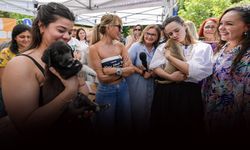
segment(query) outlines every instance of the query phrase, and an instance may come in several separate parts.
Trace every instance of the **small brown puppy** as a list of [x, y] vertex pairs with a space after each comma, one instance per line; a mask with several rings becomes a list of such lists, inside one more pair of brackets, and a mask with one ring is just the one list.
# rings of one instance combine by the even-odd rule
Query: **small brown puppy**
[[[165, 52], [170, 51], [171, 56], [172, 56], [180, 60], [185, 61], [186, 61], [186, 60], [184, 56], [183, 51], [179, 44], [174, 41], [175, 40], [169, 39], [166, 43], [165, 48]], [[171, 74], [176, 71], [178, 71], [178, 69], [169, 62], [165, 65], [164, 70], [164, 71], [170, 74]], [[159, 83], [166, 84], [171, 83], [174, 81], [166, 80], [158, 80]]]

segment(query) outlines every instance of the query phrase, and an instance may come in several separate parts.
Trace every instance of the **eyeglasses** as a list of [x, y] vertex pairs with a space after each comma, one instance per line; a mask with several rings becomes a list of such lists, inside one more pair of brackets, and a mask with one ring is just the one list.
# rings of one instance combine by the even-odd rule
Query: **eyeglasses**
[[208, 26], [210, 25], [203, 27], [206, 29], [215, 29], [217, 27], [213, 26]]
[[132, 31], [141, 31], [141, 29], [136, 28]]
[[120, 32], [122, 30], [122, 26], [120, 25], [111, 25], [118, 28]]
[[146, 32], [146, 35], [149, 36], [155, 37], [157, 35], [153, 33]]

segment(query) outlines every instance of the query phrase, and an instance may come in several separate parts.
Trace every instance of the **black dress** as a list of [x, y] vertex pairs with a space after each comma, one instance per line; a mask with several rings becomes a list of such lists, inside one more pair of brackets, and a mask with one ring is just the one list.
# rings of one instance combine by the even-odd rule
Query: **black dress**
[[172, 136], [186, 136], [184, 137], [204, 135], [203, 111], [203, 107], [201, 95], [201, 90], [200, 85], [195, 83], [189, 82], [181, 82], [177, 83], [176, 82], [168, 84], [163, 84], [157, 83], [156, 89], [152, 106], [151, 115], [151, 130], [153, 134], [161, 135], [162, 134]]

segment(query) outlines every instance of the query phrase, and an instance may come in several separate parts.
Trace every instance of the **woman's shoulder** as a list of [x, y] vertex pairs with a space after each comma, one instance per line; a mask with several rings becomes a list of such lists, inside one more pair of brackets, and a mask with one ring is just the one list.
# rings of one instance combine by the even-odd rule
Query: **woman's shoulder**
[[34, 55], [36, 56], [32, 56], [28, 54], [30, 54], [30, 50], [28, 51], [27, 51], [24, 53], [22, 54], [29, 55], [32, 58], [28, 58], [28, 57], [21, 54], [22, 55], [18, 55], [14, 57], [14, 58], [9, 61], [9, 62], [10, 65], [8, 66], [21, 68], [24, 69], [22, 68], [27, 69], [31, 69], [35, 68], [35, 66], [33, 60], [30, 59], [33, 58], [37, 63], [40, 61], [37, 61], [38, 56]]
[[11, 51], [9, 48], [4, 48], [0, 53], [0, 67], [5, 67], [10, 60], [14, 57], [17, 55], [12, 52]]
[[140, 48], [144, 46], [144, 44], [138, 42], [134, 42], [136, 43], [133, 43], [129, 49], [129, 51]]
[[4, 48], [1, 50], [1, 54], [3, 52], [10, 51], [10, 48], [8, 47]]
[[91, 52], [96, 51], [97, 50], [99, 46], [99, 42], [96, 43], [89, 46], [90, 53]]
[[2, 54], [7, 55], [16, 55], [12, 52], [11, 51], [9, 47], [6, 48], [2, 49], [0, 53], [2, 56]]
[[194, 44], [194, 48], [198, 50], [199, 51], [204, 51], [211, 50], [212, 52], [212, 48], [210, 44], [200, 41], [198, 41]]
[[29, 62], [27, 58], [21, 56], [18, 56], [14, 57], [14, 58], [10, 60], [8, 64], [10, 64], [7, 66], [9, 66], [16, 67], [14, 66], [20, 67], [24, 66], [24, 68], [29, 66], [29, 64], [28, 66]]
[[115, 40], [113, 42], [114, 45], [120, 47], [124, 47], [124, 44], [122, 42]]
[[209, 47], [211, 45], [207, 43], [202, 41], [197, 41], [194, 45], [201, 47]]
[[159, 51], [163, 51], [165, 48], [166, 43], [167, 42], [163, 43], [157, 46], [156, 50]]

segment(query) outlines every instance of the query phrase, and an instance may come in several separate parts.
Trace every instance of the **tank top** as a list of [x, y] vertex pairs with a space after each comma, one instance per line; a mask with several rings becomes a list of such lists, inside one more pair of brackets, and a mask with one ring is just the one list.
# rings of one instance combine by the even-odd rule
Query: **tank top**
[[[24, 54], [20, 54], [20, 55], [17, 56], [23, 56], [27, 57], [33, 61], [33, 62], [38, 68], [45, 77], [45, 71], [43, 67], [32, 57], [28, 55]], [[39, 101], [39, 106], [42, 106], [43, 104], [42, 88], [44, 86], [40, 86]]]

